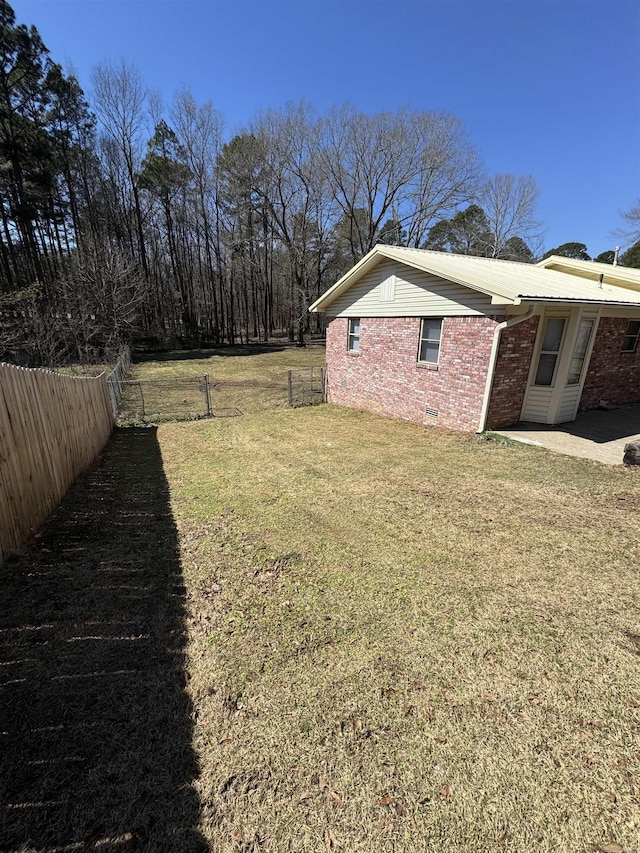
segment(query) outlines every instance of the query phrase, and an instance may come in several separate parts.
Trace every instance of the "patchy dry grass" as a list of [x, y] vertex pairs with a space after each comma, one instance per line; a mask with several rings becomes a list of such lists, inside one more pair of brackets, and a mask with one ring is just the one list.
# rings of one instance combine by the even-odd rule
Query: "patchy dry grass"
[[313, 345], [301, 348], [288, 346], [279, 347], [272, 344], [268, 346], [255, 345], [247, 346], [223, 347], [198, 351], [177, 351], [141, 357], [132, 370], [133, 378], [170, 378], [176, 376], [209, 374], [211, 381], [221, 380], [245, 381], [257, 384], [264, 382], [282, 382], [282, 376], [287, 370], [313, 366], [323, 366], [325, 362], [325, 351], [323, 346]]
[[[134, 366], [131, 376], [133, 380], [160, 379], [164, 380], [202, 377], [206, 372], [209, 376], [212, 408], [215, 417], [231, 417], [242, 414], [264, 412], [287, 406], [287, 372], [294, 369], [325, 366], [325, 347], [315, 345], [304, 348], [270, 346], [265, 348], [255, 345], [250, 347], [228, 347], [194, 352], [174, 352], [163, 354], [154, 361], [152, 356]], [[189, 418], [202, 411], [202, 395], [196, 388], [167, 384], [156, 386], [146, 386], [144, 390], [147, 409], [156, 421], [162, 420], [162, 413], [169, 410], [173, 413], [184, 411]], [[136, 411], [139, 406], [137, 386], [130, 386], [125, 392], [123, 403], [125, 409]]]
[[104, 372], [109, 372], [113, 369], [113, 365], [107, 364], [75, 364], [56, 368], [55, 367], [56, 372], [72, 376], [84, 376], [95, 377]]
[[612, 841], [627, 847], [640, 842], [640, 690], [639, 473], [557, 456], [537, 448], [480, 440], [325, 406], [233, 420], [162, 426], [159, 438], [179, 531], [188, 603], [190, 693], [196, 712], [194, 743], [200, 766], [201, 829], [216, 851], [591, 850]]
[[8, 805], [0, 832], [0, 849], [47, 852], [60, 849], [203, 850], [219, 853], [483, 851], [590, 851], [640, 845], [640, 487], [639, 472], [554, 455], [539, 448], [447, 433], [327, 406], [287, 411], [280, 391], [267, 407], [260, 382], [279, 383], [287, 369], [322, 361], [322, 351], [285, 350], [254, 357], [217, 355], [136, 366], [137, 375], [197, 374], [247, 383], [245, 417], [163, 425], [157, 430], [117, 433], [100, 466], [78, 484], [38, 538], [4, 569], [7, 601], [0, 639], [5, 655], [0, 778]]

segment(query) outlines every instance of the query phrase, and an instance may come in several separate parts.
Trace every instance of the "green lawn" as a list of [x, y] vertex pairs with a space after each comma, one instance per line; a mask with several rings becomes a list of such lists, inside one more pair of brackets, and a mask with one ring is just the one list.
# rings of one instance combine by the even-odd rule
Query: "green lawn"
[[[614, 842], [628, 849], [640, 842], [640, 615], [639, 472], [553, 455], [541, 449], [433, 430], [330, 406], [293, 410], [270, 406], [261, 398], [241, 417], [160, 426], [158, 436], [179, 535], [188, 614], [188, 687], [194, 707], [194, 746], [200, 770], [196, 785], [202, 806], [201, 830], [216, 851], [256, 851], [595, 850]], [[319, 350], [285, 352], [141, 365], [135, 371], [208, 371], [212, 377], [280, 382], [282, 371], [318, 359]]]

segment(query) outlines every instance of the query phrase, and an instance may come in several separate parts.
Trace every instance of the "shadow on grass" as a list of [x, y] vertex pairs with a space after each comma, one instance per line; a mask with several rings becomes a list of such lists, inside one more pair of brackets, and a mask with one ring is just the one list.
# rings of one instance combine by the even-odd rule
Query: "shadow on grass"
[[0, 631], [0, 790], [3, 802], [0, 841], [1, 850], [200, 851], [209, 849], [197, 830], [201, 804], [191, 783], [198, 772], [192, 744], [192, 711], [185, 689], [184, 630], [184, 596], [177, 536], [155, 428], [116, 430], [99, 463], [73, 486], [64, 501], [37, 536], [2, 567], [3, 598]]
[[174, 362], [207, 359], [214, 357], [251, 356], [282, 351], [294, 347], [278, 343], [268, 344], [233, 345], [221, 346], [215, 348], [149, 352], [135, 352], [134, 357], [134, 363], [159, 362]]

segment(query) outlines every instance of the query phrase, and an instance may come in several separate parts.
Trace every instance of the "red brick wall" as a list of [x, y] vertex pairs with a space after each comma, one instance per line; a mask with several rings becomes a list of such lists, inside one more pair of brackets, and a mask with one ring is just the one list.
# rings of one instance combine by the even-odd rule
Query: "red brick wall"
[[515, 424], [520, 418], [539, 321], [539, 317], [535, 316], [502, 331], [501, 335], [487, 420], [487, 429], [498, 429]]
[[[436, 424], [448, 428], [467, 431], [476, 430], [479, 424], [487, 370], [496, 320], [489, 317], [444, 317], [438, 368], [433, 370], [417, 364], [420, 324], [420, 318], [361, 318], [360, 352], [356, 355], [347, 352], [347, 319], [334, 318], [327, 328], [327, 372], [328, 398], [330, 402], [420, 423]], [[425, 406], [439, 411], [437, 422], [425, 416]]]
[[601, 400], [616, 405], [640, 401], [640, 347], [633, 353], [622, 353], [621, 348], [629, 320], [624, 318], [605, 318], [600, 320], [580, 404], [580, 409], [596, 408]]

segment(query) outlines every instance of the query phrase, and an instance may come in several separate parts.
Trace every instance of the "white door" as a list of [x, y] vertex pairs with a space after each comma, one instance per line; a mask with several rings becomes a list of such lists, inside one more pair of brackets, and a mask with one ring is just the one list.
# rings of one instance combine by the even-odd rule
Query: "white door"
[[572, 421], [576, 418], [595, 336], [598, 320], [598, 311], [583, 311], [579, 318], [568, 365], [563, 393], [558, 402], [554, 424]]
[[520, 420], [538, 423], [552, 423], [553, 398], [559, 371], [560, 363], [570, 318], [570, 309], [563, 311], [548, 309], [540, 318], [536, 345]]
[[547, 308], [541, 317], [521, 417], [523, 421], [551, 424], [567, 422], [575, 419], [582, 392], [598, 321], [598, 309], [584, 309], [580, 306]]

